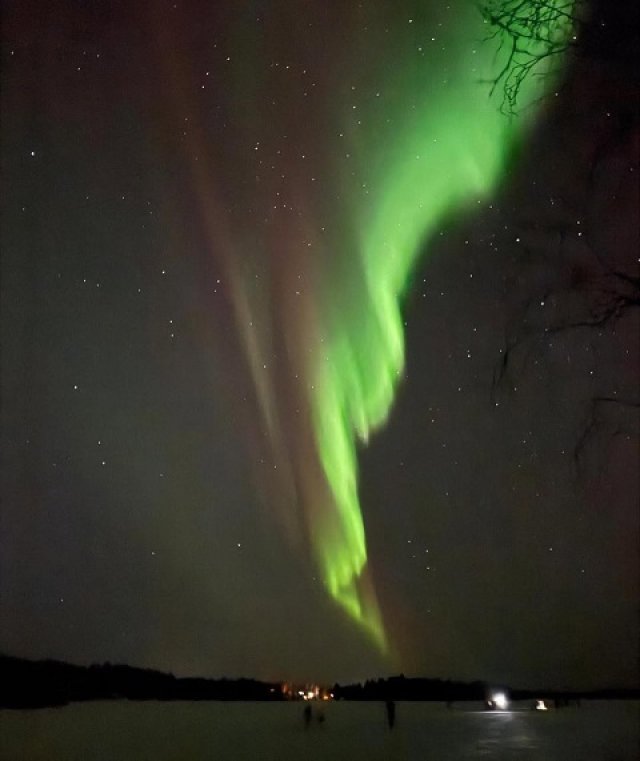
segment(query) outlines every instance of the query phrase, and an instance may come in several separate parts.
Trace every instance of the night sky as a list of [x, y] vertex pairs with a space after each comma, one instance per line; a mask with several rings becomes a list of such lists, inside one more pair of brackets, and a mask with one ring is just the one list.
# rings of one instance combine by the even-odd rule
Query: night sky
[[110, 661], [197, 675], [346, 681], [395, 673], [575, 688], [638, 684], [639, 557], [639, 423], [638, 94], [633, 72], [633, 3], [602, 4], [569, 53], [541, 76], [526, 80], [515, 116], [504, 113], [500, 85], [490, 98], [497, 48], [473, 3], [433, 1], [75, 2], [3, 3], [1, 90], [1, 375], [0, 652], [83, 663]]

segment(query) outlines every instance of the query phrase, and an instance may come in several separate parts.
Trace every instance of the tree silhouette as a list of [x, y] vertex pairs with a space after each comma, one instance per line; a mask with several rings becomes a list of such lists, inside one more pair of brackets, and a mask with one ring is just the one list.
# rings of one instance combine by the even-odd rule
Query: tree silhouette
[[[640, 328], [640, 192], [638, 183], [640, 144], [639, 92], [635, 75], [639, 45], [638, 5], [626, 0], [614, 3], [499, 0], [487, 0], [479, 6], [491, 31], [489, 36], [509, 48], [508, 62], [490, 86], [504, 88], [503, 111], [514, 113], [522, 84], [546, 58], [567, 52], [572, 58], [563, 95], [551, 114], [556, 147], [566, 146], [565, 156], [553, 159], [560, 165], [548, 189], [553, 206], [523, 214], [518, 224], [518, 250], [508, 288], [510, 303], [503, 349], [493, 377], [493, 398], [518, 384], [523, 374], [544, 364], [555, 345], [589, 346], [594, 355], [595, 376], [591, 395], [586, 401], [573, 452], [576, 464], [593, 463], [588, 453], [619, 436], [637, 440], [640, 432], [640, 396], [637, 345]], [[568, 39], [553, 32], [563, 23], [571, 24], [572, 32]]]
[[[576, 49], [581, 30], [585, 22], [586, 2], [569, 0], [483, 0], [477, 4], [485, 22], [490, 28], [486, 40], [498, 42], [498, 52], [506, 51], [506, 58], [502, 67], [491, 82], [491, 95], [501, 86], [503, 94], [501, 109], [504, 113], [512, 114], [517, 110], [519, 97], [523, 83], [530, 77], [555, 74], [554, 60], [564, 56], [570, 51]], [[542, 73], [542, 63], [551, 64]]]

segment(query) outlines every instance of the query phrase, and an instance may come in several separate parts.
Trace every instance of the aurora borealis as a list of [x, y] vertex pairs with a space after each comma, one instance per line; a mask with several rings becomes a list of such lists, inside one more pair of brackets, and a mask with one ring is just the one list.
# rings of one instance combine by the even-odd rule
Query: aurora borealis
[[[2, 149], [5, 188], [2, 232], [2, 513], [0, 560], [0, 652], [83, 662], [109, 660], [191, 674], [343, 680], [399, 672], [457, 678], [593, 684], [607, 673], [622, 684], [633, 643], [636, 579], [636, 321], [632, 293], [637, 208], [629, 72], [620, 35], [632, 26], [599, 4], [582, 54], [552, 55], [522, 85], [516, 114], [504, 113], [502, 83], [490, 88], [508, 55], [473, 1], [231, 2], [49, 3], [44, 11], [29, 0], [11, 8], [3, 24]], [[554, 35], [582, 45], [581, 31], [565, 25]], [[602, 306], [611, 293], [621, 300], [611, 318]]]
[[[357, 492], [356, 439], [367, 442], [370, 431], [382, 425], [388, 416], [396, 385], [405, 365], [401, 301], [420, 253], [445, 215], [459, 211], [462, 204], [484, 197], [497, 183], [525, 121], [524, 117], [508, 120], [480, 83], [494, 80], [505, 61], [482, 37], [483, 31], [476, 9], [462, 6], [442, 20], [431, 18], [428, 23], [442, 29], [441, 46], [424, 56], [420, 41], [427, 38], [427, 29], [407, 18], [408, 38], [400, 48], [409, 55], [394, 57], [393, 65], [382, 59], [379, 72], [365, 57], [367, 74], [380, 83], [386, 95], [381, 108], [365, 107], [364, 118], [349, 135], [362, 186], [349, 192], [353, 202], [347, 204], [355, 220], [356, 239], [341, 243], [349, 255], [359, 254], [356, 291], [326, 309], [329, 325], [326, 350], [310, 376], [317, 379], [312, 401], [316, 441], [342, 526], [341, 532], [313, 531], [330, 593], [357, 619], [383, 641], [376, 609], [369, 610], [357, 602], [356, 584], [366, 565], [364, 530]], [[540, 95], [540, 86], [531, 91], [533, 78], [523, 86], [521, 108], [530, 109], [533, 98]]]
[[[499, 98], [489, 96], [489, 84], [505, 65], [506, 56], [487, 35], [486, 27], [476, 7], [463, 3], [426, 13], [419, 2], [392, 24], [382, 12], [369, 29], [353, 31], [359, 61], [350, 68], [350, 84], [342, 98], [336, 71], [321, 83], [329, 98], [326, 133], [319, 134], [307, 150], [288, 159], [277, 196], [290, 191], [297, 219], [310, 241], [289, 243], [291, 229], [281, 228], [282, 236], [256, 254], [269, 282], [278, 278], [272, 272], [291, 256], [306, 287], [293, 290], [303, 305], [253, 287], [254, 272], [241, 272], [249, 243], [231, 238], [232, 295], [274, 461], [291, 483], [278, 496], [285, 516], [301, 510], [306, 537], [329, 594], [386, 649], [386, 638], [367, 564], [365, 529], [358, 493], [357, 446], [386, 421], [404, 366], [404, 335], [401, 303], [417, 261], [442, 220], [487, 195], [498, 183], [516, 143], [532, 116], [532, 102], [543, 93], [538, 77], [523, 82], [520, 115], [510, 118], [501, 112]], [[306, 162], [318, 173], [329, 198], [328, 209], [285, 180]], [[287, 97], [270, 117], [295, 146], [305, 142], [306, 122], [287, 127]], [[241, 79], [257, 82], [262, 61], [249, 55], [231, 75], [231, 93], [243, 90]], [[241, 132], [249, 133], [265, 91], [251, 89], [238, 118]], [[295, 390], [304, 424], [291, 423], [290, 397], [278, 401], [283, 374]], [[327, 167], [315, 165], [313, 154], [323, 154], [338, 135], [343, 162]], [[284, 6], [276, 22], [265, 19], [257, 33], [268, 40], [271, 23], [286, 27], [295, 22], [296, 7]], [[282, 332], [287, 355], [276, 364], [267, 361], [276, 333]], [[204, 172], [198, 166], [196, 192], [207, 194], [206, 187], [217, 178], [214, 168]], [[220, 247], [219, 232], [210, 225], [212, 252]], [[263, 153], [264, 138], [251, 134], [255, 152]], [[336, 229], [324, 232], [322, 212], [331, 218]], [[284, 51], [268, 50], [277, 61]], [[337, 49], [338, 58], [354, 51]], [[555, 80], [550, 74], [545, 83], [548, 88]]]

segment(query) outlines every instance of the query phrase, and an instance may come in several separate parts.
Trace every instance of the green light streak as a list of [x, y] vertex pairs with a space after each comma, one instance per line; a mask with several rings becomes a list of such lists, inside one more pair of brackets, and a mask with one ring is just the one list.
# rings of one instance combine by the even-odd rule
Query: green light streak
[[355, 292], [349, 276], [341, 287], [334, 272], [324, 303], [324, 348], [311, 370], [314, 390], [311, 401], [316, 441], [324, 472], [335, 502], [335, 515], [320, 520], [312, 539], [327, 591], [372, 637], [382, 650], [386, 650], [386, 635], [374, 595], [361, 590], [367, 564], [365, 533], [357, 485], [357, 441], [367, 442], [370, 433], [386, 422], [404, 366], [404, 337], [401, 303], [425, 244], [447, 216], [488, 195], [504, 176], [515, 144], [532, 116], [530, 105], [541, 95], [541, 78], [531, 77], [523, 83], [520, 97], [521, 115], [510, 119], [500, 112], [500, 96], [489, 98], [486, 84], [504, 65], [492, 44], [481, 42], [487, 30], [475, 8], [462, 4], [455, 20], [442, 9], [443, 31], [438, 34], [444, 45], [426, 45], [436, 24], [408, 26], [391, 62], [381, 61], [378, 49], [363, 59], [363, 80], [356, 92], [367, 92], [366, 101], [357, 111], [359, 119], [343, 127], [353, 159], [342, 185], [347, 188], [348, 213], [355, 222], [355, 233], [345, 257], [357, 258]]

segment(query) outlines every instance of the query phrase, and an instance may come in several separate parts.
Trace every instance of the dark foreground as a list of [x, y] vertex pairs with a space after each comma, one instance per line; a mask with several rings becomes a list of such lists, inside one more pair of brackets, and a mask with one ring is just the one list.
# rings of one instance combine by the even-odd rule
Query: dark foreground
[[[394, 731], [387, 727], [384, 704], [373, 702], [336, 702], [313, 705], [314, 715], [307, 727], [303, 719], [303, 703], [249, 703], [237, 702], [187, 703], [106, 701], [35, 710], [0, 710], [0, 760], [83, 761], [142, 759], [157, 761], [182, 761], [208, 759], [219, 761], [283, 761], [304, 760], [387, 761], [448, 761], [510, 759], [521, 761], [636, 761], [640, 750], [639, 703], [634, 701], [584, 701], [581, 707], [538, 713], [516, 704], [513, 711], [502, 713], [483, 712], [478, 705], [463, 704], [449, 709], [442, 703], [398, 703]], [[323, 711], [324, 721], [318, 721], [318, 712]]]

